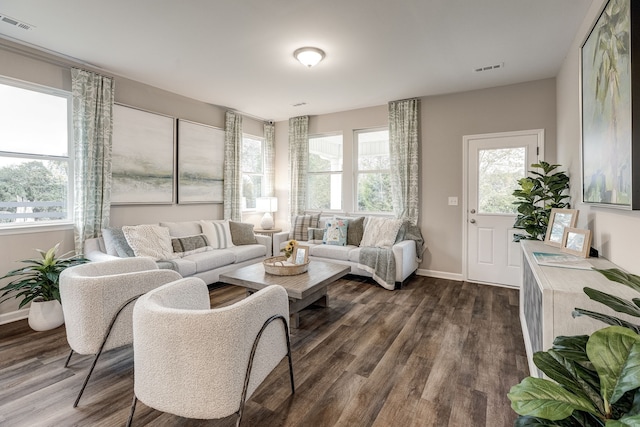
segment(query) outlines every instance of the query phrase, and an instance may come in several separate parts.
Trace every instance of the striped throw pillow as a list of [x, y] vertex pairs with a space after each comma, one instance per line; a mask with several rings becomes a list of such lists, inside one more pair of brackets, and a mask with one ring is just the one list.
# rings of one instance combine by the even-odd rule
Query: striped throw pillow
[[202, 231], [211, 247], [215, 249], [222, 249], [234, 246], [231, 236], [229, 224], [228, 220], [220, 221], [207, 221], [201, 220], [200, 223]]

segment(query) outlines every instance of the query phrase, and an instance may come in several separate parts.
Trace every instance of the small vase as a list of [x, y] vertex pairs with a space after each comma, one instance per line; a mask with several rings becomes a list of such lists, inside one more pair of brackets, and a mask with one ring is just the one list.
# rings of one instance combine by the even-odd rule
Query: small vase
[[61, 304], [56, 300], [51, 301], [32, 301], [31, 304], [28, 317], [28, 323], [31, 328], [36, 331], [44, 331], [56, 328], [64, 323], [64, 318]]

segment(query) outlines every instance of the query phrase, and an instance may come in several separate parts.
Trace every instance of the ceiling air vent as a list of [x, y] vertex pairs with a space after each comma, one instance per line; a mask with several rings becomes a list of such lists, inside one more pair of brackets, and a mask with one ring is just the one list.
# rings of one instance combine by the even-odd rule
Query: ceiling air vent
[[0, 14], [0, 22], [25, 30], [31, 30], [35, 28], [35, 26], [18, 20], [10, 17], [6, 15]]
[[472, 70], [476, 73], [499, 69], [504, 68], [504, 62], [496, 64], [481, 67], [475, 68]]

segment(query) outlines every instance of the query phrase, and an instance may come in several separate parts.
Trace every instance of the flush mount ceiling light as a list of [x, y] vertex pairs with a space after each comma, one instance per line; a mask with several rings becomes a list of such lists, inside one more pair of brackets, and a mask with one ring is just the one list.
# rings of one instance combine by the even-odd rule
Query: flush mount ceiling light
[[318, 64], [325, 56], [325, 52], [318, 48], [312, 47], [303, 47], [294, 51], [294, 57], [301, 63], [306, 66], [310, 68]]

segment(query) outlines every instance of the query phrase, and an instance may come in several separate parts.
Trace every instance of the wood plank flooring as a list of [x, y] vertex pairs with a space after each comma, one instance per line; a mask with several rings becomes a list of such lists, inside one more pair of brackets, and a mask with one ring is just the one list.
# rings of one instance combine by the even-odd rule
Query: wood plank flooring
[[[300, 327], [291, 332], [296, 388], [296, 394], [291, 396], [285, 359], [267, 379], [247, 404], [242, 426], [461, 426], [512, 426], [515, 418], [506, 395], [510, 387], [529, 374], [518, 315], [518, 291], [510, 289], [415, 276], [401, 290], [387, 291], [365, 278], [348, 276], [329, 286], [330, 308], [310, 308], [301, 312]], [[72, 405], [93, 357], [75, 355], [68, 369], [63, 367], [68, 351], [64, 327], [45, 332], [30, 331], [26, 320], [0, 326], [0, 426], [123, 426], [127, 421], [133, 390], [133, 365], [131, 347], [106, 352], [101, 358], [78, 407], [74, 409]], [[190, 420], [159, 412], [138, 403], [134, 426], [233, 426], [235, 417], [212, 421]], [[211, 290], [211, 303], [216, 306], [229, 304], [244, 297], [245, 290], [233, 285]]]

